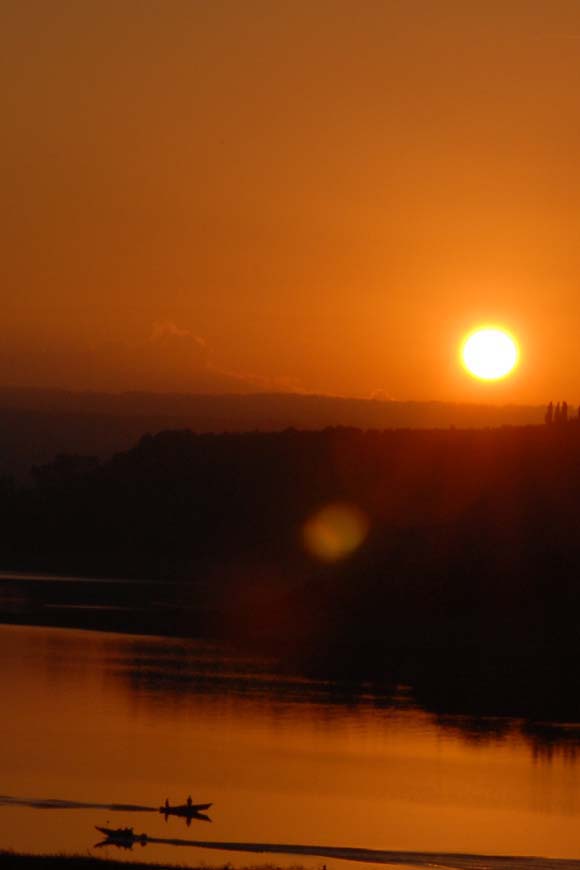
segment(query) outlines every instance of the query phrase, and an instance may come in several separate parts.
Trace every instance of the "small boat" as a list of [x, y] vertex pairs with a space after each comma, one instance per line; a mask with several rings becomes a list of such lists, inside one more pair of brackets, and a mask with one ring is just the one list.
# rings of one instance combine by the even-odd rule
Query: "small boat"
[[148, 838], [146, 834], [136, 834], [132, 827], [119, 828], [115, 829], [111, 829], [99, 826], [95, 826], [96, 830], [102, 834], [108, 839], [112, 841], [126, 843], [133, 843], [137, 842], [145, 844]]
[[194, 816], [211, 807], [213, 803], [208, 803], [198, 804], [188, 803], [181, 805], [172, 806], [167, 803], [159, 808], [159, 812], [167, 816], [170, 815], [182, 817], [186, 817]]

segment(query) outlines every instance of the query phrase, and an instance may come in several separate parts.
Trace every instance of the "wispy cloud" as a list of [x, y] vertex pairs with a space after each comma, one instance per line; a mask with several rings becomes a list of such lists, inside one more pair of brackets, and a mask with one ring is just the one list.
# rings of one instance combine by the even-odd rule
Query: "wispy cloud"
[[206, 347], [206, 341], [201, 337], [193, 333], [188, 329], [179, 327], [174, 321], [168, 320], [163, 321], [157, 321], [153, 323], [150, 337], [150, 341], [157, 342], [173, 337], [182, 338], [187, 338], [192, 340], [200, 347]]
[[25, 387], [43, 387], [114, 392], [133, 391], [171, 392], [211, 394], [215, 393], [308, 392], [294, 377], [284, 374], [268, 376], [239, 368], [221, 365], [214, 350], [198, 331], [171, 318], [152, 322], [149, 330], [135, 340], [96, 341], [90, 346], [77, 343], [68, 346], [31, 345], [25, 353], [5, 346], [0, 349], [0, 364], [6, 384]]

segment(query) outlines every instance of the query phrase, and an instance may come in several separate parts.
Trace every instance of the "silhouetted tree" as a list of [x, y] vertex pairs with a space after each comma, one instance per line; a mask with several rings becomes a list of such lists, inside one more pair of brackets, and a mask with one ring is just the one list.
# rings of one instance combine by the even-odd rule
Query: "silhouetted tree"
[[566, 423], [568, 419], [568, 405], [566, 401], [563, 401], [561, 411], [561, 421], [562, 423]]
[[561, 420], [561, 410], [559, 401], [556, 405], [554, 412], [554, 415], [553, 419], [554, 423], [559, 424]]
[[[545, 415], [545, 425], [551, 425], [553, 421], [554, 409], [552, 400], [550, 401], [547, 407]], [[580, 415], [580, 408], [579, 413]]]

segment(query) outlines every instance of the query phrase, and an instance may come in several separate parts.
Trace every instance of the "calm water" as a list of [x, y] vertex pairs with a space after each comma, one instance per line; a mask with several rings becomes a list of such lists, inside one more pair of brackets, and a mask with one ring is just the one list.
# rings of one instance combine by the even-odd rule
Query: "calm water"
[[[275, 677], [265, 662], [231, 657], [218, 648], [196, 643], [58, 629], [0, 626], [0, 671], [4, 696], [0, 721], [0, 848], [34, 851], [90, 852], [99, 838], [93, 825], [130, 826], [155, 838], [258, 844], [313, 845], [402, 851], [580, 858], [580, 744], [577, 729], [527, 731], [521, 722], [439, 719], [412, 706], [404, 694], [395, 701], [367, 694], [352, 694], [327, 684]], [[122, 854], [128, 859], [238, 865], [266, 863], [272, 857], [152, 843]], [[181, 803], [189, 793], [195, 802], [212, 802], [211, 822], [165, 819], [157, 812], [106, 809], [114, 803], [156, 808], [167, 798]], [[293, 855], [275, 861], [315, 868], [346, 865], [332, 857]], [[67, 801], [73, 806], [47, 809], [28, 805], [38, 799]], [[94, 853], [110, 855], [118, 850], [109, 846]]]

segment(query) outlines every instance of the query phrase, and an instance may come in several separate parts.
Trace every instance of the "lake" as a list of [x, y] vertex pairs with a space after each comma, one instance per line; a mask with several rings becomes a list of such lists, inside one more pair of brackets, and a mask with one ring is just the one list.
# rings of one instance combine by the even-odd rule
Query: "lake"
[[[122, 853], [126, 859], [242, 866], [271, 862], [315, 868], [344, 866], [331, 848], [389, 850], [391, 859], [414, 865], [434, 862], [404, 853], [453, 853], [580, 858], [580, 727], [544, 725], [529, 729], [522, 721], [435, 716], [416, 707], [404, 686], [394, 698], [374, 693], [369, 686], [353, 687], [278, 675], [268, 661], [235, 655], [208, 643], [54, 628], [0, 625], [0, 669], [3, 699], [0, 721], [0, 847], [26, 851], [88, 852], [107, 856], [119, 851], [111, 845], [94, 850], [99, 837], [93, 826], [131, 826], [155, 839], [219, 843], [270, 844], [292, 847], [283, 856], [154, 843]], [[156, 810], [166, 799], [181, 804], [190, 794], [195, 802], [213, 802], [208, 821], [166, 819]], [[328, 854], [301, 854], [314, 845], [328, 848]], [[128, 805], [142, 809], [112, 809], [113, 805]]]

